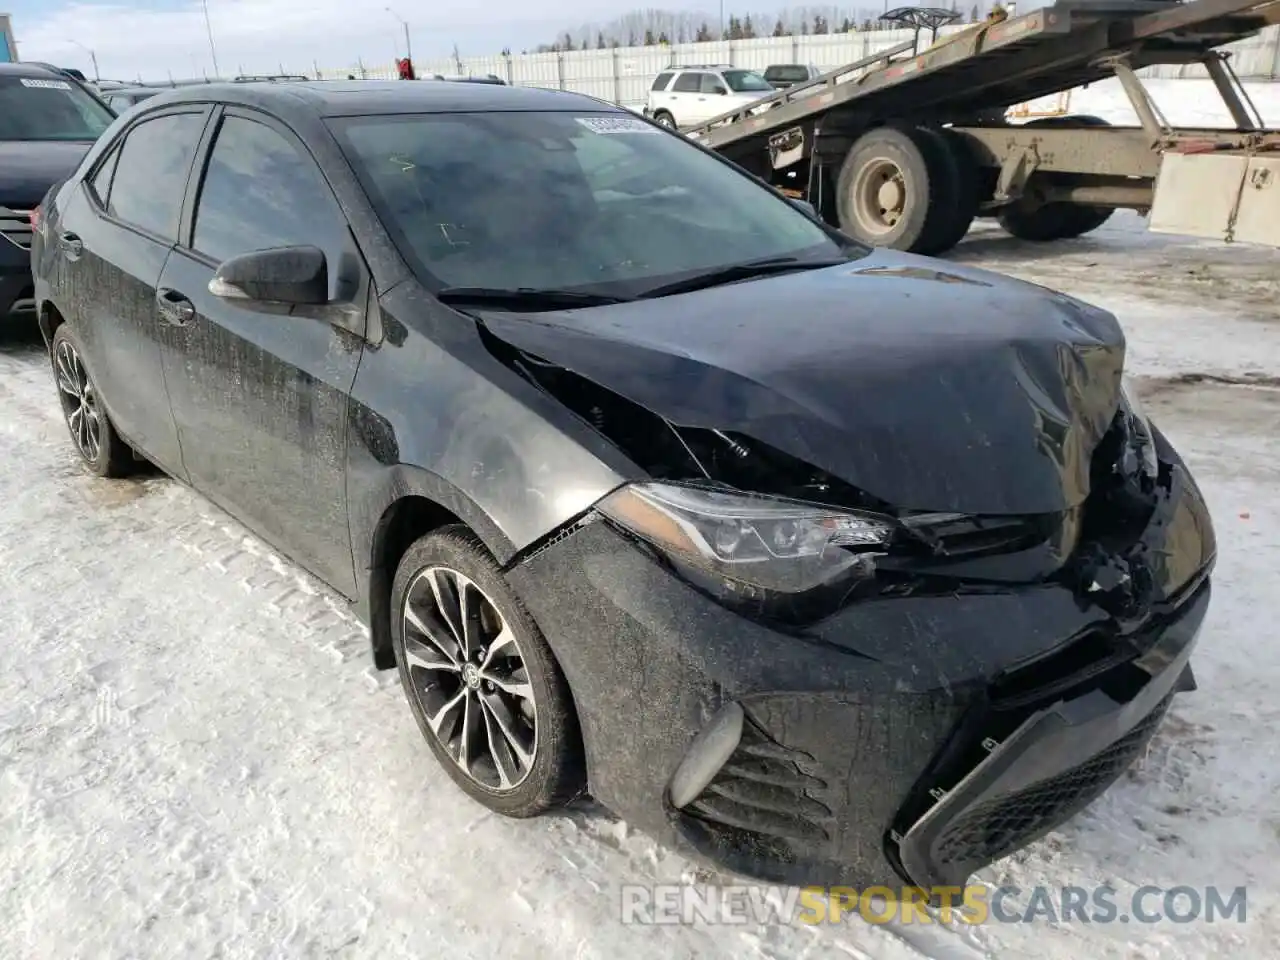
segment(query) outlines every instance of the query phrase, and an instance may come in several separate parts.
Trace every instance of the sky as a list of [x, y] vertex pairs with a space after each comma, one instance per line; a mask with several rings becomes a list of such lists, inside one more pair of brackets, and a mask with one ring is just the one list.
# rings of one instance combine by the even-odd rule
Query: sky
[[[553, 39], [558, 32], [587, 22], [606, 21], [646, 3], [621, 0], [544, 0], [533, 5], [519, 0], [487, 0], [482, 9], [475, 3], [439, 4], [410, 0], [272, 0], [206, 0], [220, 73], [305, 72], [315, 68], [341, 69], [354, 66], [360, 57], [368, 65], [389, 65], [396, 55], [404, 56], [404, 27], [386, 6], [408, 22], [415, 61], [448, 56], [456, 42], [463, 57], [493, 54], [508, 46], [517, 51]], [[0, 0], [0, 11], [11, 14], [20, 60], [45, 60], [94, 75], [88, 49], [95, 52], [103, 79], [161, 79], [215, 74], [200, 0]]]

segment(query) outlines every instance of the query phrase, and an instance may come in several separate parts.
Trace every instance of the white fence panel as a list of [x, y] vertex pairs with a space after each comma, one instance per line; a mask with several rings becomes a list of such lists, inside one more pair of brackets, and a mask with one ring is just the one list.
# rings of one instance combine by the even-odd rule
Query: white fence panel
[[[460, 63], [448, 58], [417, 65], [419, 73], [495, 74], [510, 83], [572, 91], [634, 107], [644, 104], [655, 76], [672, 65], [723, 64], [761, 70], [773, 63], [804, 63], [832, 69], [884, 51], [913, 38], [912, 30], [878, 30], [874, 31], [655, 46], [463, 58]], [[1280, 80], [1280, 26], [1271, 26], [1258, 35], [1229, 46], [1232, 67], [1242, 80]], [[394, 66], [382, 65], [319, 71], [322, 76], [395, 77]], [[1154, 77], [1206, 77], [1201, 65], [1170, 65], [1147, 68], [1143, 74]], [[954, 33], [964, 26], [949, 26], [939, 31], [940, 37]], [[927, 45], [929, 34], [922, 32], [922, 45]]]

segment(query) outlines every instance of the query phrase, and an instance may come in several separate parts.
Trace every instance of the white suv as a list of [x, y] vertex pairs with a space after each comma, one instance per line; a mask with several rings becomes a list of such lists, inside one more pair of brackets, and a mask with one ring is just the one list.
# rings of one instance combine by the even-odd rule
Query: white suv
[[696, 126], [724, 113], [749, 104], [778, 91], [756, 71], [724, 65], [700, 65], [669, 68], [657, 76], [650, 89], [644, 114], [662, 125], [674, 128]]

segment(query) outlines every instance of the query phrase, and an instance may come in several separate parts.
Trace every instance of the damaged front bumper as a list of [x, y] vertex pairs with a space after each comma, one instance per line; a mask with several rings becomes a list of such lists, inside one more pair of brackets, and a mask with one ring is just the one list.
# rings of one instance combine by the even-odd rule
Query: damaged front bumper
[[582, 724], [592, 793], [598, 800], [655, 838], [735, 871], [779, 883], [868, 885], [898, 878], [921, 886], [961, 884], [974, 870], [1030, 842], [1076, 813], [1113, 783], [1152, 737], [1174, 692], [1191, 684], [1188, 660], [1208, 606], [1214, 545], [1206, 504], [1182, 466], [1177, 465], [1139, 543], [1155, 587], [1150, 609], [1119, 621], [1074, 584], [1056, 581], [950, 593], [867, 598], [803, 630], [772, 627], [728, 610], [606, 521], [590, 517], [507, 572], [547, 637], [569, 681]]

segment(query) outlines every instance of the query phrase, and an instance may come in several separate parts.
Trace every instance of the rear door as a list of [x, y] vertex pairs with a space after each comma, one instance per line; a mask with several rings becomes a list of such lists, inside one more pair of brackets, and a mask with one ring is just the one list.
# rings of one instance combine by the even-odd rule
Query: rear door
[[97, 163], [72, 194], [56, 226], [57, 264], [55, 298], [81, 341], [85, 358], [113, 421], [123, 436], [172, 474], [183, 476], [176, 430], [163, 373], [162, 353], [166, 332], [159, 320], [156, 301], [157, 283], [178, 233], [184, 191], [208, 116], [207, 107], [195, 106], [148, 115], [129, 128]]
[[[166, 264], [159, 284], [161, 293], [173, 306], [177, 347], [165, 360], [185, 468], [193, 485], [329, 584], [352, 597], [355, 585], [346, 508], [346, 438], [348, 397], [361, 355], [370, 280], [343, 213], [313, 157], [289, 129], [260, 113], [227, 108], [217, 123], [197, 191], [189, 201], [183, 241]], [[331, 296], [349, 305], [341, 308], [274, 308], [220, 299], [207, 290], [218, 265], [229, 258], [257, 250], [296, 245], [318, 246], [328, 256]]]
[[702, 77], [706, 74], [696, 71], [686, 71], [677, 75], [666, 96], [668, 110], [672, 113], [679, 127], [695, 125], [710, 116], [700, 102], [705, 100], [701, 92]]

